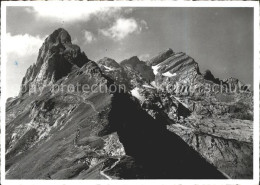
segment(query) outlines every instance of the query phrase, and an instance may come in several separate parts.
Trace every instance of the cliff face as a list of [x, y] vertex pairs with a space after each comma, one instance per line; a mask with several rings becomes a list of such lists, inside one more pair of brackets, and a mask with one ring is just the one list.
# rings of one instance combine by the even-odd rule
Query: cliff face
[[[214, 77], [210, 70], [200, 74], [198, 63], [186, 54], [169, 49], [160, 53], [145, 63], [136, 57], [132, 57], [119, 63], [112, 59], [106, 57], [101, 59], [96, 63], [88, 59], [78, 46], [72, 44], [70, 35], [63, 29], [58, 29], [48, 36], [40, 49], [36, 63], [29, 68], [23, 80], [19, 96], [8, 100], [6, 106], [6, 179], [143, 179], [181, 179], [207, 179], [226, 178], [226, 174], [232, 178], [252, 178], [252, 119], [253, 109], [252, 92], [226, 93], [219, 94], [212, 92], [208, 93], [202, 92], [187, 93], [185, 89], [180, 91], [173, 85], [182, 83], [194, 87], [209, 85], [233, 84], [233, 86], [241, 83], [231, 78], [227, 80], [220, 80]], [[41, 91], [30, 91], [33, 87]]]
[[105, 75], [113, 79], [116, 84], [119, 85], [125, 86], [125, 89], [129, 90], [131, 89], [131, 85], [130, 80], [128, 77], [126, 72], [124, 68], [114, 60], [106, 57], [104, 57], [104, 58], [97, 61], [98, 66], [99, 66], [103, 73]]
[[148, 61], [147, 62], [148, 65], [151, 66], [155, 66], [160, 63], [162, 62], [171, 56], [175, 54], [172, 49], [171, 50], [170, 48], [166, 50], [161, 52], [157, 55], [152, 58]]
[[[168, 116], [172, 120], [177, 124], [172, 124], [166, 127], [180, 136], [189, 144], [220, 169], [233, 178], [246, 177], [244, 178], [252, 177], [252, 154], [253, 111], [253, 93], [249, 91], [247, 86], [241, 83], [238, 79], [232, 78], [221, 80], [217, 78], [208, 70], [202, 73], [200, 71], [197, 63], [190, 57], [183, 53], [169, 52], [172, 50], [165, 50], [154, 57], [147, 63], [153, 68], [156, 75], [153, 83], [157, 90], [157, 97], [160, 98], [152, 104], [158, 105]], [[146, 100], [156, 93], [151, 93], [151, 89], [144, 88], [142, 93], [147, 95]], [[179, 103], [185, 107], [180, 110]]]
[[153, 72], [151, 68], [144, 62], [139, 60], [140, 59], [136, 56], [134, 56], [128, 59], [123, 60], [123, 61], [119, 63], [126, 68], [131, 69], [137, 72], [148, 82], [149, 82], [153, 81], [155, 77]]

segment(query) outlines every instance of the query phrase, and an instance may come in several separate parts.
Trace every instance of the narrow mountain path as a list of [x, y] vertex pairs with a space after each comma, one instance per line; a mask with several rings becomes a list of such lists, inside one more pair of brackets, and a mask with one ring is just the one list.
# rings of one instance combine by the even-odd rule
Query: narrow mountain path
[[93, 102], [92, 102], [86, 98], [81, 96], [82, 95], [80, 95], [76, 93], [66, 93], [73, 96], [75, 96], [80, 99], [78, 100], [88, 105], [90, 105], [93, 110], [97, 113], [99, 113], [96, 108]]
[[96, 109], [94, 103], [86, 99], [83, 99], [83, 102], [86, 104], [90, 105], [95, 112], [98, 113], [99, 113]]
[[104, 173], [109, 170], [110, 170], [116, 166], [120, 161], [122, 159], [118, 158], [118, 162], [117, 160], [111, 167], [104, 168], [106, 169], [100, 171], [100, 174], [110, 180], [112, 180], [112, 178], [106, 174]]

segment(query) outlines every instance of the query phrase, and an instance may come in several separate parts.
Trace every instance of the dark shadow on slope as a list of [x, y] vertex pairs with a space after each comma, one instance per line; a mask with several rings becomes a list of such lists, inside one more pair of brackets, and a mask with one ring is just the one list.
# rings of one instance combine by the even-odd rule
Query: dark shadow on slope
[[194, 149], [189, 146], [177, 135], [167, 130], [165, 124], [153, 119], [146, 111], [142, 110], [139, 104], [134, 98], [127, 94], [118, 94], [113, 95], [112, 102], [112, 108], [109, 117], [109, 122], [113, 130], [117, 132], [119, 138], [125, 149], [126, 154], [133, 157], [138, 164], [145, 170], [145, 178], [156, 179], [225, 179], [226, 177], [197, 153]]

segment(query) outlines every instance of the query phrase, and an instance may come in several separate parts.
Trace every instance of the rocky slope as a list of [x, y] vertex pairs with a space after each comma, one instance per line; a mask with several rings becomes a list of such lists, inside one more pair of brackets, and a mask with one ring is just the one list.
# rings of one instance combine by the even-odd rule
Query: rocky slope
[[[167, 50], [152, 58], [148, 63], [153, 68], [156, 75], [154, 83], [158, 93], [160, 100], [155, 103], [162, 102], [161, 107], [171, 120], [178, 124], [169, 124], [168, 129], [179, 135], [189, 144], [221, 170], [233, 178], [251, 178], [252, 174], [253, 138], [252, 140], [253, 124], [253, 93], [249, 91], [247, 86], [241, 83], [238, 79], [232, 78], [221, 80], [214, 77], [212, 73], [208, 70], [202, 73], [200, 71], [197, 63], [190, 57], [183, 53], [175, 53], [171, 50]], [[186, 109], [178, 111], [178, 103], [176, 103], [176, 98]], [[152, 90], [148, 89], [144, 89], [144, 94]], [[169, 102], [175, 102], [173, 107]], [[185, 113], [184, 115], [180, 115], [180, 112]]]
[[147, 179], [214, 178], [252, 178], [252, 122], [253, 108], [251, 92], [225, 93], [220, 94], [199, 92], [191, 93], [176, 90], [175, 84], [184, 83], [192, 87], [204, 86], [208, 84], [221, 86], [230, 84], [235, 85], [239, 84], [246, 89], [241, 82], [234, 80], [220, 80], [214, 77], [210, 70], [200, 74], [198, 63], [184, 53], [177, 53], [170, 49], [162, 52], [146, 62], [140, 61], [136, 56], [118, 63], [112, 59], [104, 57], [96, 63], [88, 59], [78, 46], [72, 44], [70, 35], [63, 29], [58, 29], [47, 37], [40, 50], [36, 63], [29, 68], [23, 80], [20, 93], [18, 97], [8, 99], [6, 105], [6, 178], [11, 179]]
[[135, 56], [128, 59], [126, 59], [120, 62], [120, 64], [126, 68], [129, 68], [141, 74], [141, 75], [146, 81], [150, 82], [154, 80], [155, 76], [151, 68], [144, 62], [139, 60], [140, 59], [136, 56]]

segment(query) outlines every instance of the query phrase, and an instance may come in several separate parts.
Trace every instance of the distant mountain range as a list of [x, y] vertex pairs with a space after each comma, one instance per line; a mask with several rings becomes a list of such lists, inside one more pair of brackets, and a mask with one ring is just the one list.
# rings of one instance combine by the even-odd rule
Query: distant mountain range
[[105, 57], [95, 62], [91, 60], [81, 51], [80, 47], [71, 43], [71, 37], [67, 31], [61, 28], [56, 30], [46, 38], [39, 52], [36, 63], [29, 67], [22, 81], [20, 92], [18, 96], [7, 100], [6, 107], [6, 179], [13, 179], [222, 179], [226, 178], [247, 179], [253, 177], [253, 94], [248, 87], [235, 78], [221, 79], [214, 77], [210, 70], [201, 73], [198, 63], [191, 57], [182, 52], [176, 52], [171, 49], [163, 51], [147, 61], [142, 61], [136, 56], [118, 62], [110, 58]]

